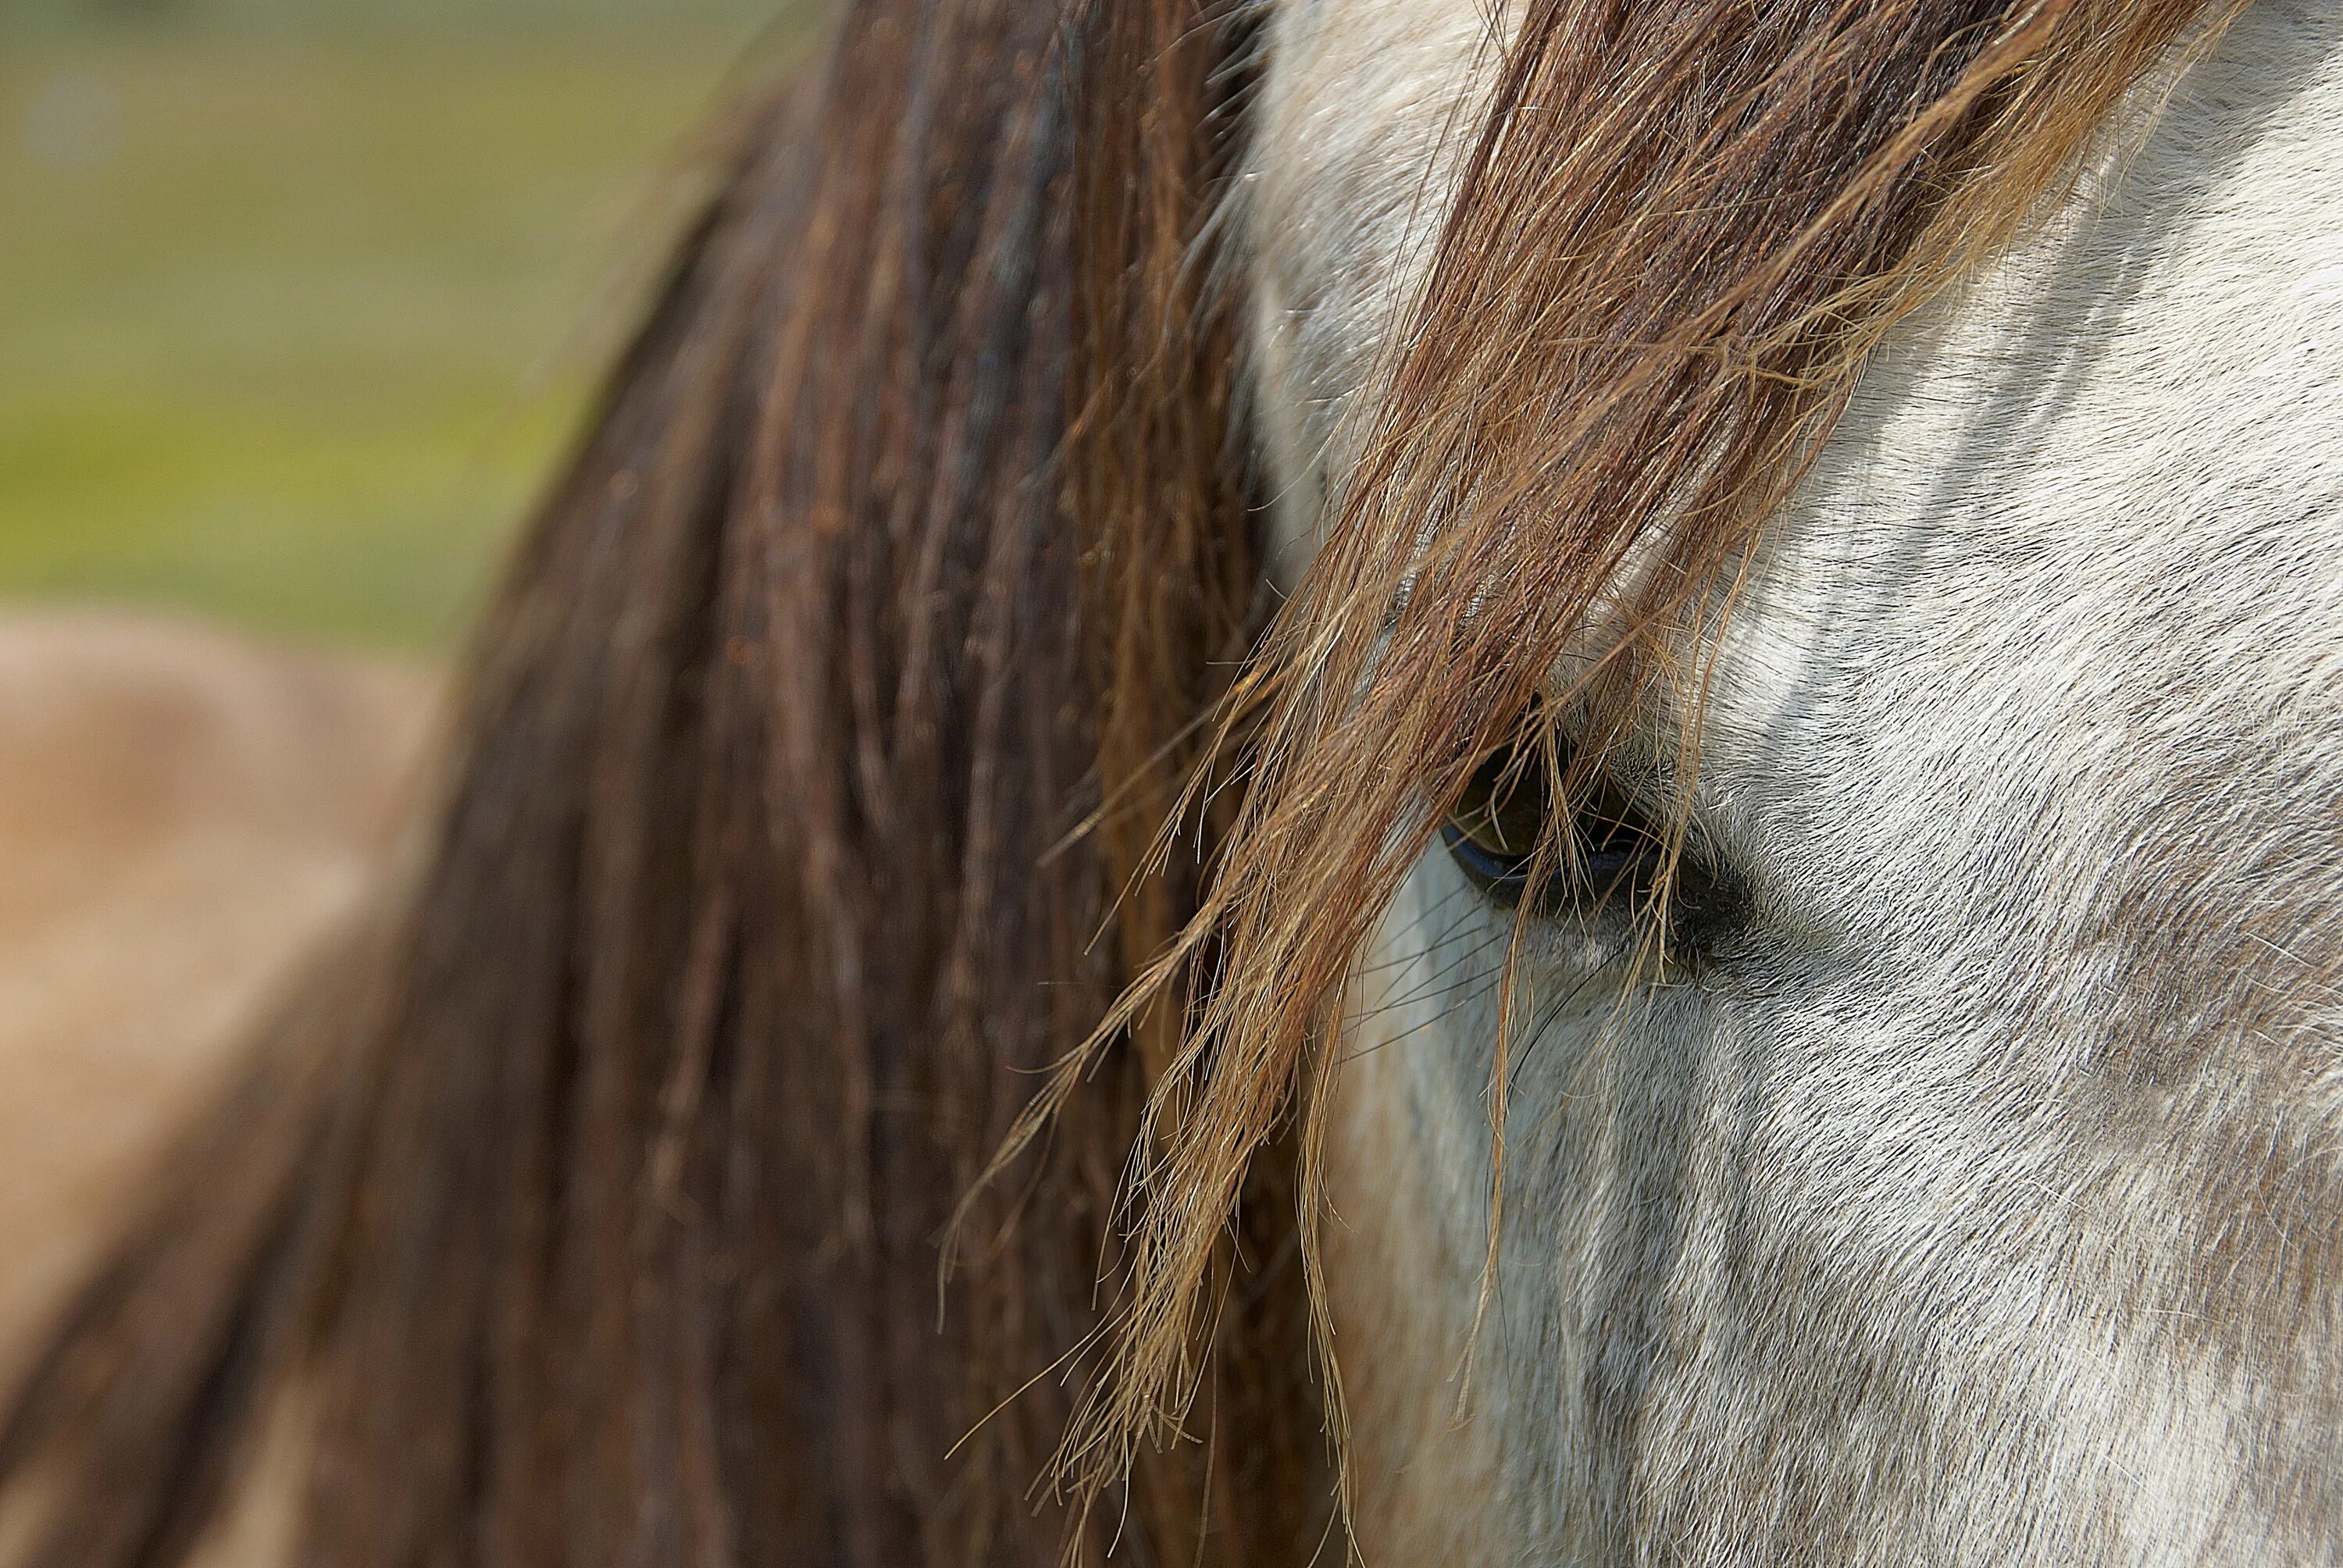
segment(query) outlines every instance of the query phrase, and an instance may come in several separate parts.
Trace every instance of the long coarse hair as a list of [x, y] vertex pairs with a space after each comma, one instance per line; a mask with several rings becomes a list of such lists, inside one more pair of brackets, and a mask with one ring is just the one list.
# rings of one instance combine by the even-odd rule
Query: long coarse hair
[[1531, 703], [1624, 560], [1655, 557], [1635, 627], [1680, 624], [1799, 477], [1880, 333], [2011, 233], [2163, 50], [2214, 7], [2197, 0], [1529, 0], [1507, 36], [1426, 285], [1396, 334], [1317, 567], [1272, 626], [1259, 582], [1260, 500], [1243, 383], [1244, 266], [1228, 206], [1261, 60], [1258, 9], [1192, 0], [849, 0], [817, 68], [745, 114], [728, 165], [477, 638], [447, 781], [410, 861], [256, 1040], [247, 1073], [158, 1169], [148, 1201], [45, 1342], [0, 1428], [0, 1487], [27, 1510], [25, 1568], [157, 1568], [182, 1561], [250, 1476], [269, 1422], [297, 1412], [297, 1561], [327, 1568], [435, 1564], [1036, 1563], [1058, 1559], [1301, 1563], [1329, 1540], [1342, 1421], [1311, 1327], [1315, 1120], [1344, 972], [1448, 800]]

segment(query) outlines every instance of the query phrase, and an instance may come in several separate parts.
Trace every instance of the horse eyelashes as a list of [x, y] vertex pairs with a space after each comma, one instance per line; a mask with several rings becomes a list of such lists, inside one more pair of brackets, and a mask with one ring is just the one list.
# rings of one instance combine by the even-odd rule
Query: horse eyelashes
[[[1617, 892], [1641, 896], [1667, 865], [1665, 837], [1629, 796], [1600, 776], [1583, 790], [1574, 789], [1569, 821], [1558, 824], [1556, 776], [1568, 777], [1567, 759], [1549, 759], [1536, 741], [1537, 726], [1525, 726], [1523, 734], [1480, 765], [1442, 827], [1442, 839], [1456, 865], [1490, 901], [1509, 909], [1534, 896], [1531, 912], [1544, 917], [1594, 909]], [[1540, 867], [1542, 848], [1554, 863]]]

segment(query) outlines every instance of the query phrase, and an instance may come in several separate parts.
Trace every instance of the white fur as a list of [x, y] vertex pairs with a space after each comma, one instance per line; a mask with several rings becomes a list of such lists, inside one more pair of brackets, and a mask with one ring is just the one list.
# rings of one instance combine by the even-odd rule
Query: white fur
[[[1891, 338], [1796, 504], [1778, 523], [1720, 656], [1701, 758], [1700, 820], [1748, 887], [1744, 925], [1710, 961], [1624, 995], [1611, 928], [1546, 932], [1523, 981], [1535, 1037], [1516, 1040], [1502, 1286], [1478, 1347], [1468, 1421], [1449, 1425], [1484, 1232], [1497, 967], [1509, 927], [1436, 851], [1412, 879], [1363, 970], [1342, 1090], [1332, 1284], [1360, 1445], [1361, 1546], [1376, 1568], [1418, 1563], [2239, 1563], [2343, 1559], [2343, 5], [2268, 0], [2237, 21], [2209, 56], [2162, 74], [2077, 196], [2006, 257]], [[1259, 286], [1258, 373], [1280, 502], [1277, 576], [1304, 562], [1343, 424], [1403, 314], [1486, 79], [1488, 16], [1469, 0], [1291, 0], [1276, 11], [1246, 209]]]

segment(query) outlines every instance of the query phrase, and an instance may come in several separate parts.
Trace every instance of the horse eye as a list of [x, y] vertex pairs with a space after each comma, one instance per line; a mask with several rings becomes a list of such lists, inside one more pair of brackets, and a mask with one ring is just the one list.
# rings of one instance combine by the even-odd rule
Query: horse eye
[[[1443, 841], [1459, 868], [1492, 900], [1510, 908], [1527, 893], [1535, 853], [1555, 808], [1546, 759], [1522, 746], [1496, 753], [1475, 772], [1443, 828]], [[1573, 907], [1594, 905], [1614, 891], [1634, 890], [1664, 863], [1663, 835], [1623, 792], [1600, 782], [1577, 806], [1569, 824], [1569, 852], [1547, 873], [1533, 913], [1555, 914]]]

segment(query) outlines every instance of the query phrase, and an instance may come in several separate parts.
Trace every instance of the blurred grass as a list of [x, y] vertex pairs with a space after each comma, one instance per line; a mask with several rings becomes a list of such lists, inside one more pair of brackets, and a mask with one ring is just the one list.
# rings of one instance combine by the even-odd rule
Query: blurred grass
[[501, 541], [543, 477], [634, 306], [621, 278], [652, 266], [675, 212], [655, 194], [750, 30], [744, 15], [676, 26], [392, 27], [369, 10], [366, 25], [287, 27], [253, 10], [180, 26], [19, 28], [0, 48], [0, 596], [127, 599], [223, 615], [262, 628], [413, 649], [444, 646], [476, 599]]

